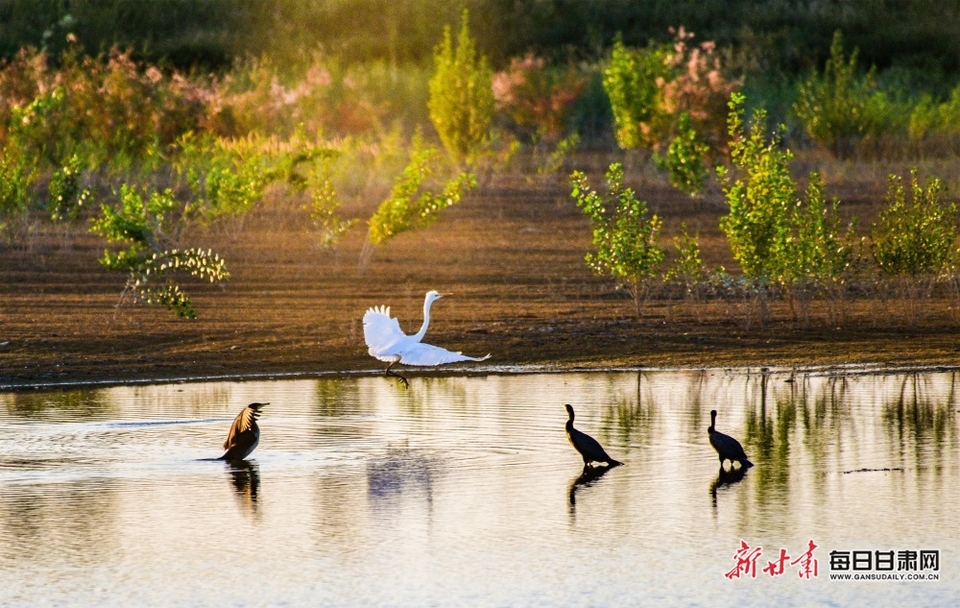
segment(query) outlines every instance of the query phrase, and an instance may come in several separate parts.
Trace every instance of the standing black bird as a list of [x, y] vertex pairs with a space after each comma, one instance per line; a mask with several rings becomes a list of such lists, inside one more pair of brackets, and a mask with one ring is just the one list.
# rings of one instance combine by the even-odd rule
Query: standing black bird
[[711, 410], [711, 424], [707, 430], [710, 444], [718, 452], [720, 463], [722, 468], [725, 460], [730, 460], [732, 467], [734, 462], [739, 462], [741, 467], [748, 468], [754, 466], [748, 459], [740, 443], [734, 438], [715, 430], [715, 421], [717, 414], [717, 410]]
[[237, 416], [231, 427], [223, 446], [226, 452], [219, 460], [241, 460], [247, 457], [257, 447], [260, 436], [260, 431], [256, 421], [260, 414], [260, 409], [269, 403], [255, 403], [248, 404]]
[[566, 404], [565, 407], [569, 416], [565, 426], [566, 436], [575, 449], [579, 452], [583, 459], [584, 465], [584, 469], [586, 470], [590, 462], [606, 463], [610, 468], [624, 464], [611, 458], [594, 438], [578, 430], [573, 427], [574, 417], [575, 416], [573, 408], [570, 404]]

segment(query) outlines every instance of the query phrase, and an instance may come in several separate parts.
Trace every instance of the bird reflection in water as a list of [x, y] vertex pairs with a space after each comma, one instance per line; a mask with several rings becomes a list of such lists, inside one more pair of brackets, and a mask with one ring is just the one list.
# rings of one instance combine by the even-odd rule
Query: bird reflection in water
[[749, 469], [748, 467], [742, 467], [732, 468], [728, 470], [721, 465], [719, 469], [717, 477], [710, 483], [710, 492], [714, 509], [717, 507], [717, 491], [724, 486], [731, 486], [741, 482]]
[[611, 467], [588, 467], [583, 469], [580, 475], [571, 482], [569, 489], [569, 501], [570, 505], [575, 506], [576, 502], [576, 494], [579, 489], [583, 487], [590, 487], [603, 476], [613, 468]]
[[392, 503], [403, 495], [424, 497], [428, 506], [432, 506], [433, 482], [436, 475], [438, 462], [409, 447], [405, 441], [398, 445], [389, 446], [385, 455], [368, 463], [367, 472], [368, 495], [382, 506]]
[[257, 463], [244, 460], [227, 461], [226, 468], [238, 502], [244, 511], [253, 515], [258, 515], [260, 478], [259, 467]]

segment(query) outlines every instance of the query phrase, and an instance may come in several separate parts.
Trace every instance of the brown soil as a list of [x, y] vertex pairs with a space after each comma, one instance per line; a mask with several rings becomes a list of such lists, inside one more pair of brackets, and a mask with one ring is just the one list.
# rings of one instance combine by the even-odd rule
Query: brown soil
[[[770, 326], [760, 330], [736, 303], [712, 302], [705, 304], [663, 299], [652, 301], [639, 321], [627, 296], [586, 267], [583, 257], [590, 247], [590, 227], [571, 201], [566, 179], [511, 176], [488, 182], [426, 230], [403, 234], [376, 250], [366, 265], [359, 264], [366, 230], [355, 226], [332, 252], [319, 248], [302, 211], [294, 204], [268, 203], [239, 223], [193, 238], [223, 254], [233, 275], [223, 287], [188, 283], [199, 317], [184, 321], [162, 308], [131, 306], [115, 309], [125, 277], [104, 270], [96, 263], [104, 242], [80, 229], [65, 238], [51, 232], [35, 232], [20, 249], [0, 248], [0, 387], [196, 378], [381, 372], [381, 365], [366, 354], [360, 318], [369, 306], [387, 303], [408, 333], [420, 325], [423, 293], [433, 288], [453, 295], [435, 304], [429, 342], [475, 355], [492, 354], [490, 361], [455, 368], [457, 372], [495, 370], [508, 366], [543, 366], [549, 369], [637, 367], [791, 366], [857, 364], [948, 366], [960, 364], [960, 327], [951, 301], [933, 301], [915, 325], [903, 322], [895, 305], [883, 307], [869, 297], [852, 301], [843, 328], [828, 327], [822, 305], [815, 303], [807, 328], [796, 322], [785, 305], [777, 303]], [[707, 267], [736, 267], [716, 225], [724, 209], [719, 193], [693, 201], [652, 178], [633, 185], [665, 220], [664, 235], [676, 234], [681, 221], [699, 233]], [[847, 209], [863, 218], [882, 197], [884, 184], [849, 189], [841, 194]], [[368, 218], [372, 204], [347, 210]]]

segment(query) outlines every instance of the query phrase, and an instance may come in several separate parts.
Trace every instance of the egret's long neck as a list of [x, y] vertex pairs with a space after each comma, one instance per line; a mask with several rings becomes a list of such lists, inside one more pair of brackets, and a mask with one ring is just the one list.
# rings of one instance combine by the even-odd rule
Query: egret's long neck
[[425, 299], [423, 310], [423, 314], [424, 318], [423, 323], [420, 329], [414, 337], [418, 342], [423, 339], [427, 331], [430, 319], [430, 310], [432, 303], [430, 299]]

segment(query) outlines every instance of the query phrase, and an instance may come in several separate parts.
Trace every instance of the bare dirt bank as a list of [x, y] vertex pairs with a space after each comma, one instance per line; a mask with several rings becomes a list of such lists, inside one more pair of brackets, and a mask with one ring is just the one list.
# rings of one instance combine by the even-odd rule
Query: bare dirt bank
[[[365, 267], [358, 263], [366, 231], [359, 225], [332, 252], [318, 248], [301, 209], [265, 204], [241, 224], [196, 236], [196, 242], [224, 254], [232, 276], [223, 288], [188, 283], [199, 318], [182, 321], [163, 308], [131, 307], [114, 310], [125, 277], [105, 271], [96, 262], [104, 243], [80, 229], [69, 239], [41, 231], [30, 238], [27, 249], [0, 248], [0, 386], [7, 388], [70, 383], [140, 381], [208, 377], [259, 377], [271, 375], [311, 375], [325, 372], [378, 373], [381, 365], [366, 354], [360, 319], [368, 306], [387, 303], [408, 332], [420, 326], [423, 293], [433, 288], [453, 295], [437, 303], [427, 341], [469, 354], [493, 354], [487, 363], [455, 369], [494, 370], [509, 366], [544, 366], [548, 368], [786, 366], [861, 364], [927, 366], [960, 366], [960, 327], [950, 301], [935, 301], [915, 326], [890, 321], [896, 312], [867, 300], [850, 302], [848, 321], [842, 328], [829, 327], [815, 305], [809, 328], [795, 323], [785, 306], [777, 306], [768, 329], [748, 328], [735, 303], [713, 302], [699, 306], [681, 301], [653, 301], [640, 321], [634, 316], [632, 302], [585, 266], [583, 256], [590, 246], [590, 226], [573, 205], [565, 179], [531, 181], [518, 176], [497, 178], [442, 215], [438, 224], [428, 230], [401, 235], [376, 251]], [[734, 266], [716, 225], [725, 208], [718, 194], [693, 201], [660, 184], [641, 184], [637, 191], [665, 221], [664, 235], [673, 236], [681, 221], [699, 233], [707, 267]], [[855, 207], [880, 196], [852, 191], [843, 197]], [[366, 218], [371, 209], [359, 207], [347, 211]]]

